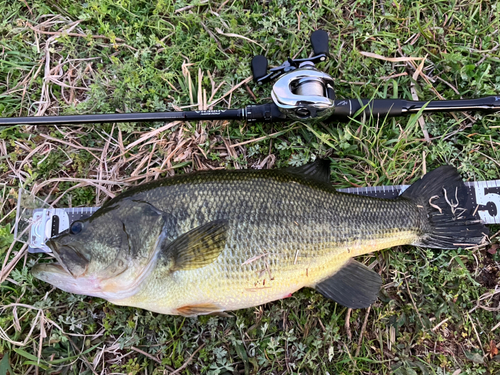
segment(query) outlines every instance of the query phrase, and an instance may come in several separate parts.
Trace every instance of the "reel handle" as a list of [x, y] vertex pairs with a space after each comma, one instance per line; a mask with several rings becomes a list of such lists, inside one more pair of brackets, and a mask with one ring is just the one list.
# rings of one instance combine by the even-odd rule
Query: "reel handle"
[[258, 55], [254, 56], [251, 62], [252, 75], [255, 82], [259, 85], [270, 82], [285, 74], [300, 68], [305, 63], [318, 64], [316, 63], [324, 62], [327, 58], [329, 47], [329, 41], [327, 32], [323, 30], [316, 30], [311, 34], [310, 39], [315, 55], [309, 58], [295, 59], [289, 58], [279, 66], [270, 69], [268, 74], [268, 62], [266, 57], [262, 55]]

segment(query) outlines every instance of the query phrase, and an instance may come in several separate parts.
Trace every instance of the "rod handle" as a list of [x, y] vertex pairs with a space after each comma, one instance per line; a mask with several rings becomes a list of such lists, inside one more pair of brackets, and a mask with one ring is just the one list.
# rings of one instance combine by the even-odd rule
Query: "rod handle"
[[400, 116], [402, 114], [407, 102], [406, 100], [394, 99], [337, 99], [335, 102], [335, 109], [332, 117], [335, 119], [345, 119], [349, 117], [354, 117], [362, 108], [362, 110], [357, 117], [362, 115], [385, 116]]
[[500, 111], [500, 96], [490, 96], [474, 99], [444, 100], [428, 101], [430, 102], [420, 101], [407, 101], [407, 108], [408, 112], [413, 113], [425, 106], [424, 112], [442, 112], [465, 111], [473, 110], [474, 111], [481, 111], [487, 113], [492, 113]]

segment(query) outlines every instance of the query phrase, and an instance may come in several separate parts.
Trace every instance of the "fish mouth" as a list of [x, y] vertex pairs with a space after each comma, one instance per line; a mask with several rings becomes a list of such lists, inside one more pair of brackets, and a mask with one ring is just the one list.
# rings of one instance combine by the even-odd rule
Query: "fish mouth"
[[55, 240], [51, 239], [46, 242], [46, 244], [52, 251], [52, 253], [58, 262], [59, 264], [55, 263], [53, 264], [58, 266], [57, 271], [55, 267], [53, 271], [57, 273], [63, 271], [68, 274], [74, 278], [77, 278], [84, 275], [88, 268], [89, 262], [82, 254], [73, 247], [68, 245], [63, 245]]
[[66, 270], [60, 264], [54, 263], [42, 263], [34, 266], [31, 270], [32, 275], [38, 279], [42, 281], [47, 282], [61, 289], [66, 290], [66, 287], [70, 285], [75, 282], [75, 278]]
[[56, 263], [42, 263], [34, 266], [31, 270], [33, 276], [40, 280], [48, 283], [66, 292], [71, 293], [87, 295], [91, 296], [102, 297], [102, 293], [100, 291], [98, 283], [92, 278], [84, 277], [76, 278], [60, 264]]
[[61, 284], [70, 279], [74, 279], [74, 277], [68, 269], [69, 268], [65, 267], [59, 255], [58, 248], [55, 241], [51, 240], [47, 240], [46, 245], [52, 250], [52, 254], [53, 254], [57, 261], [53, 263], [43, 263], [35, 265], [31, 270], [32, 275], [37, 278], [43, 281], [48, 282], [52, 284]]
[[42, 263], [44, 264], [39, 264], [35, 265], [32, 269], [32, 273], [33, 273], [35, 277], [39, 278], [42, 274], [53, 274], [63, 276], [72, 276], [66, 269], [59, 264], [57, 263]]
[[53, 254], [57, 261], [52, 263], [41, 263], [34, 266], [31, 270], [32, 275], [40, 280], [48, 283], [62, 290], [70, 293], [83, 294], [95, 296], [99, 296], [99, 290], [97, 281], [93, 277], [89, 277], [85, 275], [89, 262], [72, 246], [67, 245], [63, 240], [60, 244], [59, 238], [46, 241], [47, 246], [51, 249]]

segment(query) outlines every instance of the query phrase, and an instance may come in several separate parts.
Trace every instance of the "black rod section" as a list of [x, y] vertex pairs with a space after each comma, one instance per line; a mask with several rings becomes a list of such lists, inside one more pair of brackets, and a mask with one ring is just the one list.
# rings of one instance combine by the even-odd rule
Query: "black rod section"
[[490, 96], [476, 99], [454, 100], [432, 101], [411, 101], [399, 99], [339, 99], [335, 100], [335, 109], [334, 114], [329, 118], [332, 120], [340, 120], [352, 117], [359, 111], [364, 108], [358, 115], [358, 117], [365, 115], [381, 116], [382, 117], [388, 116], [392, 117], [416, 113], [423, 108], [423, 113], [432, 112], [442, 112], [465, 111], [474, 110], [486, 112], [493, 112], [500, 111], [500, 96]]
[[104, 114], [82, 115], [56, 116], [24, 117], [0, 118], [0, 126], [17, 125], [54, 125], [61, 124], [74, 125], [92, 123], [136, 122], [140, 122], [188, 121], [219, 120], [246, 120], [249, 122], [276, 122], [285, 121], [286, 117], [282, 114], [274, 103], [268, 103], [260, 105], [250, 105], [243, 109], [210, 110], [190, 111], [182, 111], [147, 113]]
[[491, 96], [477, 99], [452, 100], [446, 101], [432, 101], [428, 102], [422, 101], [417, 102], [407, 101], [406, 107], [406, 111], [412, 113], [416, 113], [427, 104], [427, 105], [423, 110], [423, 112], [438, 112], [461, 111], [476, 110], [480, 111], [493, 112], [500, 110], [500, 96]]
[[146, 113], [101, 114], [85, 115], [49, 116], [0, 118], [0, 126], [13, 125], [37, 125], [76, 124], [99, 123], [132, 122], [175, 121], [173, 120], [184, 121], [219, 120], [240, 120], [245, 119], [244, 114], [245, 110], [239, 109], [228, 109], [226, 110], [209, 110], [168, 112]]

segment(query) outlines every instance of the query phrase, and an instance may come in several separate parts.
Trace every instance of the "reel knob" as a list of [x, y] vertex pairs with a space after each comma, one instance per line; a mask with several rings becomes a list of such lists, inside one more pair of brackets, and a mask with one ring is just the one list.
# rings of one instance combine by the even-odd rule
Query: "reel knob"
[[311, 35], [310, 39], [313, 49], [315, 55], [318, 55], [323, 54], [328, 55], [329, 47], [329, 41], [328, 34], [326, 31], [322, 30], [315, 30]]
[[262, 84], [263, 83], [259, 80], [267, 75], [268, 63], [268, 61], [266, 57], [262, 55], [257, 55], [252, 58], [251, 64], [251, 68], [254, 81], [258, 83], [258, 84]]

